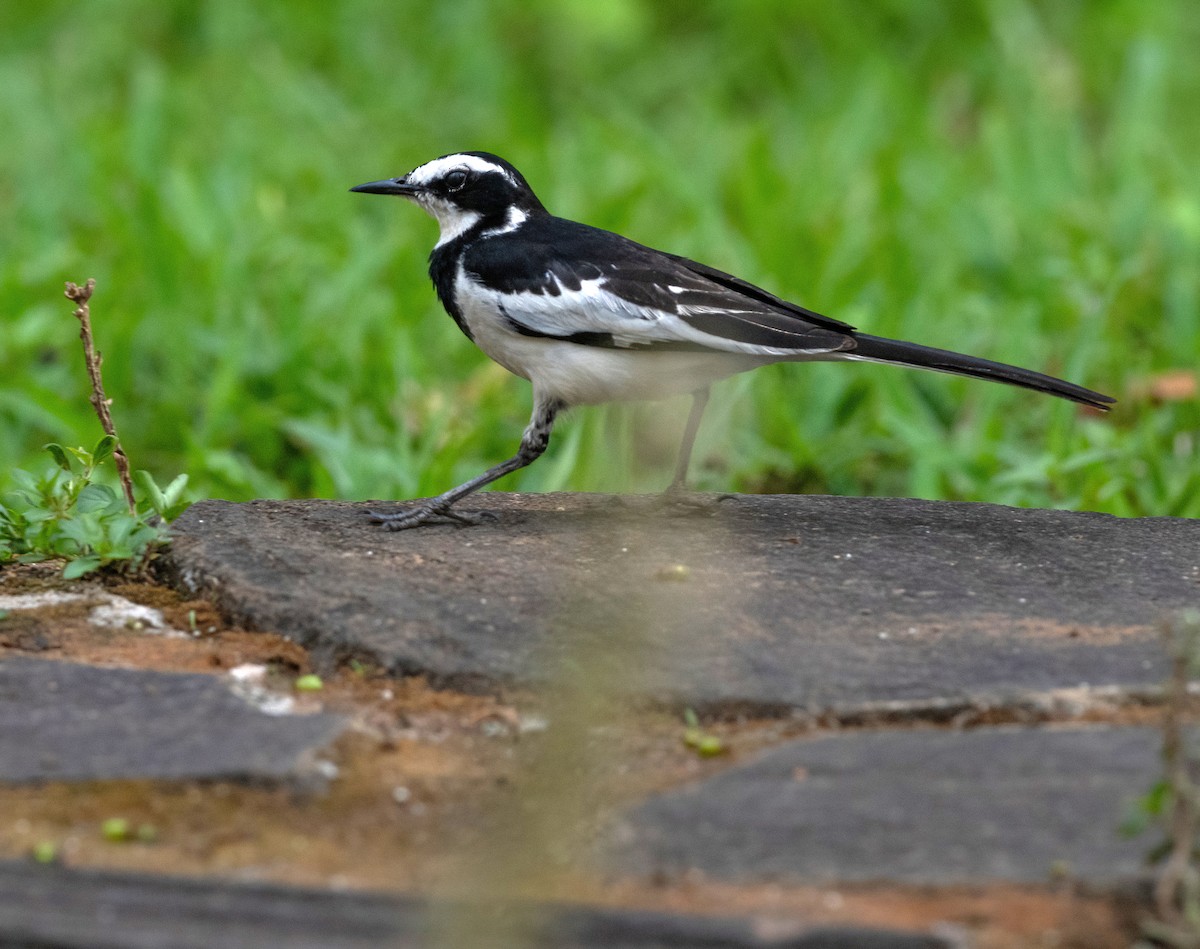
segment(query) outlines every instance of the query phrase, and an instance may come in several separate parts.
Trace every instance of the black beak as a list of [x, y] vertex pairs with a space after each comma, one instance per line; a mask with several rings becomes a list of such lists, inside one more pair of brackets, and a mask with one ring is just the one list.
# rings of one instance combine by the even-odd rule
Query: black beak
[[406, 175], [396, 178], [370, 182], [351, 188], [350, 191], [363, 193], [407, 196], [412, 196], [418, 193], [419, 189], [406, 181]]

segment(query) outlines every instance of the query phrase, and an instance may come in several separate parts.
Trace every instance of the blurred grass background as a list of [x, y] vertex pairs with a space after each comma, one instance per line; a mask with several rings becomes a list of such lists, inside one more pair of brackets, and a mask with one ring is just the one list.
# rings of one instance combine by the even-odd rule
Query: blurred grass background
[[[1105, 0], [914, 2], [909, 1], [527, 0], [523, 4], [294, 0], [251, 4], [163, 0], [55, 0], [7, 6], [0, 38], [0, 211], [0, 482], [12, 466], [43, 468], [46, 440], [91, 445], [98, 436], [63, 280], [99, 279], [92, 312], [119, 431], [134, 463], [164, 480], [186, 470], [199, 496], [411, 497], [440, 491], [512, 453], [529, 413], [528, 385], [488, 362], [441, 311], [424, 272], [437, 225], [408, 204], [346, 193], [351, 185], [400, 173], [443, 152], [494, 150], [520, 166], [551, 210], [729, 270], [872, 333], [900, 337], [1056, 373], [1122, 400], [1109, 418], [1011, 388], [877, 366], [775, 366], [722, 384], [701, 434], [693, 478], [699, 488], [901, 495], [1085, 508], [1124, 514], [1200, 515], [1195, 376], [1200, 348], [1200, 6], [1190, 1]], [[548, 456], [500, 489], [658, 490], [668, 481], [686, 404], [663, 413], [629, 408], [580, 409], [560, 425]]]

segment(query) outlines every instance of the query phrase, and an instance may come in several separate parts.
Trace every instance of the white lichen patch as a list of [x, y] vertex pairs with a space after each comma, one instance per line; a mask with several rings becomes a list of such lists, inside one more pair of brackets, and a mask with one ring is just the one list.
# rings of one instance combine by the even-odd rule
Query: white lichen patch
[[92, 609], [89, 614], [89, 621], [92, 625], [104, 628], [123, 629], [152, 633], [172, 637], [186, 637], [187, 634], [168, 625], [160, 610], [132, 602], [124, 597], [109, 595], [104, 602]]
[[265, 679], [268, 669], [265, 664], [257, 663], [244, 663], [229, 669], [227, 675], [236, 682], [260, 683]]
[[275, 716], [289, 715], [298, 711], [296, 702], [293, 696], [276, 692], [256, 682], [233, 678], [230, 683], [231, 691], [242, 700], [265, 714]]
[[231, 690], [239, 697], [265, 714], [280, 716], [306, 711], [299, 707], [293, 695], [275, 691], [264, 684], [269, 670], [267, 665], [256, 663], [244, 663], [229, 669], [226, 674], [231, 681]]
[[0, 595], [0, 610], [12, 612], [27, 611], [56, 606], [68, 603], [91, 600], [103, 595], [96, 592], [68, 592], [51, 590], [30, 594]]
[[98, 628], [123, 629], [174, 637], [186, 637], [187, 634], [170, 626], [160, 611], [107, 592], [97, 586], [79, 591], [64, 591], [50, 590], [37, 593], [0, 596], [0, 611], [13, 612], [26, 612], [73, 603], [96, 603], [88, 615], [89, 622]]

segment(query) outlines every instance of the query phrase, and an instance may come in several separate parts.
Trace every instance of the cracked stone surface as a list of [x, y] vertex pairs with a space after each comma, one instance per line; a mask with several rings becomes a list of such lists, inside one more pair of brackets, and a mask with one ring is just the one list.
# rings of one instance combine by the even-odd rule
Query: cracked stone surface
[[1130, 838], [1118, 830], [1133, 801], [1146, 794], [1160, 773], [1161, 732], [1143, 727], [988, 728], [962, 732], [935, 730], [862, 732], [791, 742], [697, 784], [650, 799], [618, 823], [609, 857], [622, 871], [640, 876], [673, 878], [688, 872], [709, 879], [740, 883], [785, 881], [811, 883], [881, 881], [921, 884], [1046, 883], [1063, 875], [1099, 886], [1118, 885], [1142, 877], [1153, 835]]
[[268, 715], [233, 693], [226, 682], [214, 676], [98, 667], [66, 662], [9, 657], [0, 659], [0, 782], [67, 781], [156, 778], [167, 779], [192, 778], [262, 780], [318, 778], [313, 756], [332, 741], [345, 725], [340, 717], [322, 713], [307, 715]]
[[[870, 949], [951, 949], [945, 941], [928, 935], [840, 927], [812, 928], [800, 924], [615, 909], [457, 906], [440, 912], [413, 898], [195, 880], [0, 863], [0, 944], [24, 946], [54, 946], [58, 949], [207, 949], [260, 949], [266, 945], [280, 949], [413, 949], [444, 945], [517, 945], [550, 949]], [[510, 944], [504, 935], [526, 937]]]
[[1200, 522], [1169, 518], [1120, 519], [1106, 515], [895, 499], [850, 499], [814, 496], [736, 496], [699, 511], [660, 508], [651, 499], [580, 495], [510, 495], [489, 493], [463, 506], [494, 511], [496, 518], [471, 529], [438, 526], [391, 534], [368, 522], [366, 510], [386, 505], [311, 501], [201, 502], [178, 520], [168, 570], [178, 586], [213, 598], [237, 620], [259, 628], [285, 631], [320, 655], [370, 657], [394, 672], [428, 674], [436, 684], [467, 688], [550, 681], [573, 662], [588, 661], [600, 676], [641, 698], [704, 709], [827, 709], [873, 702], [972, 699], [1002, 701], [1016, 694], [1088, 686], [1138, 687], [1162, 681], [1165, 667], [1154, 626], [1168, 612], [1194, 604], [1200, 591]]

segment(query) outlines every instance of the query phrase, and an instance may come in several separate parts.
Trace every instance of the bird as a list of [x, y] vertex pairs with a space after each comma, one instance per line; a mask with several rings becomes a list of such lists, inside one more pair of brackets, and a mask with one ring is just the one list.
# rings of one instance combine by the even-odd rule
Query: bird
[[1007, 383], [1106, 410], [1116, 399], [1042, 373], [950, 351], [862, 333], [850, 325], [784, 299], [741, 278], [687, 258], [645, 246], [619, 234], [550, 214], [517, 167], [489, 151], [468, 151], [443, 155], [399, 176], [354, 186], [352, 192], [403, 197], [435, 218], [441, 231], [429, 258], [429, 274], [439, 300], [463, 333], [497, 364], [532, 383], [533, 409], [515, 455], [444, 493], [392, 513], [371, 512], [372, 521], [394, 531], [436, 522], [477, 523], [483, 515], [452, 510], [461, 499], [536, 460], [546, 451], [556, 419], [566, 408], [618, 401], [641, 401], [690, 393], [692, 402], [668, 496], [683, 495], [695, 437], [714, 381], [766, 365], [786, 361], [862, 361], [894, 364]]

